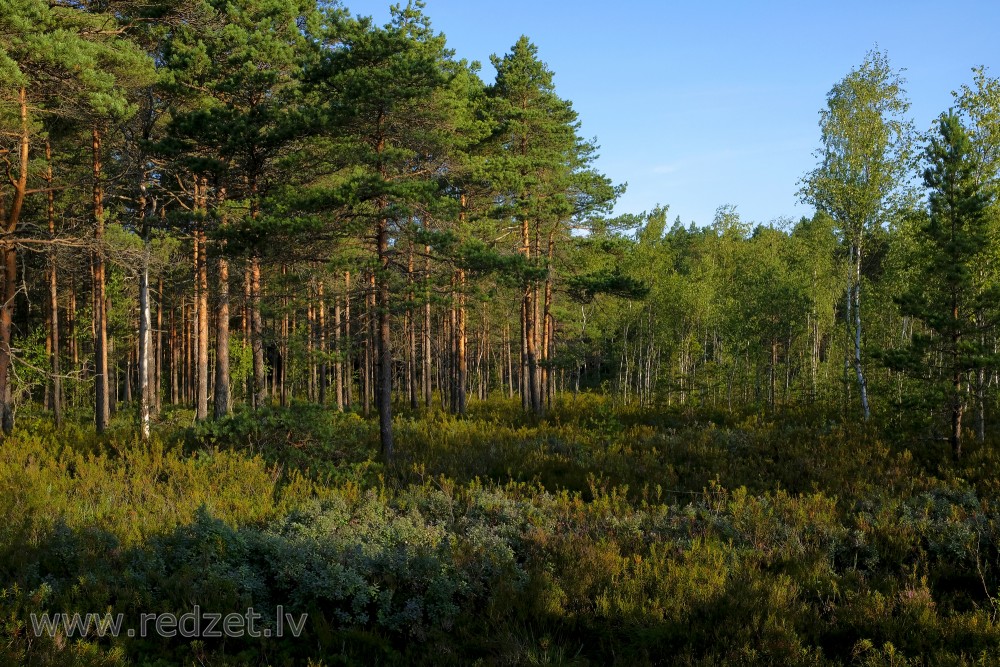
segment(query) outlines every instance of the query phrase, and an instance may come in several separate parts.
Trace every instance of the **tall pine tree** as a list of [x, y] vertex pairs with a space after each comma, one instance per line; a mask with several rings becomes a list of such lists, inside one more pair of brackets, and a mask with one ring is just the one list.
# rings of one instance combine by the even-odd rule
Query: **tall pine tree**
[[1000, 293], [995, 285], [986, 285], [978, 280], [977, 264], [988, 260], [991, 253], [987, 212], [990, 202], [987, 192], [977, 180], [978, 167], [974, 148], [968, 133], [956, 113], [946, 113], [937, 120], [937, 134], [931, 137], [923, 155], [927, 166], [923, 174], [924, 185], [929, 189], [928, 208], [916, 228], [916, 251], [911, 263], [920, 268], [920, 276], [900, 299], [902, 313], [923, 322], [925, 331], [915, 333], [907, 347], [886, 355], [889, 366], [924, 380], [930, 388], [932, 397], [943, 403], [949, 417], [949, 440], [954, 458], [960, 459], [963, 417], [966, 409], [970, 373], [990, 363], [994, 356], [992, 345], [986, 345], [981, 334], [996, 323], [986, 315], [993, 309]]

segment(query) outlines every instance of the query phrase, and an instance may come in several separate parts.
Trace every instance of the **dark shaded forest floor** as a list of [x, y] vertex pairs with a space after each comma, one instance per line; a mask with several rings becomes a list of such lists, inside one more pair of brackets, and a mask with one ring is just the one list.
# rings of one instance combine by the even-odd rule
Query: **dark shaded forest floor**
[[[87, 424], [52, 428], [42, 416], [21, 415], [19, 429], [0, 446], [0, 664], [65, 665], [619, 664], [962, 665], [1000, 664], [1000, 487], [998, 442], [970, 443], [960, 465], [948, 461], [946, 446], [887, 426], [850, 424], [808, 408], [766, 416], [614, 407], [604, 396], [562, 398], [541, 421], [525, 418], [514, 401], [475, 402], [464, 420], [436, 411], [397, 419], [398, 458], [390, 468], [377, 461], [377, 424], [303, 403], [190, 427], [190, 412], [169, 413], [150, 444], [141, 444], [124, 416], [100, 439]], [[302, 637], [218, 639], [34, 636], [30, 613], [123, 613], [126, 627], [143, 613], [186, 613], [196, 605], [203, 611], [284, 610], [309, 615]]]

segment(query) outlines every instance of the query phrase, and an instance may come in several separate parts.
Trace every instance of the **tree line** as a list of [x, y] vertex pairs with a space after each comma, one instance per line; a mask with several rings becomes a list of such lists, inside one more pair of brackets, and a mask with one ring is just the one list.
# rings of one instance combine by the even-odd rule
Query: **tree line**
[[696, 406], [774, 408], [808, 402], [853, 416], [893, 415], [945, 434], [958, 457], [970, 407], [981, 438], [997, 402], [996, 290], [998, 83], [981, 68], [925, 137], [910, 123], [903, 79], [878, 50], [832, 88], [821, 115], [817, 167], [802, 179], [800, 196], [818, 210], [812, 218], [755, 225], [742, 221], [734, 207], [721, 207], [710, 226], [667, 225], [667, 209], [612, 218], [611, 209], [623, 189], [595, 168], [597, 145], [582, 138], [577, 113], [555, 90], [552, 73], [527, 37], [491, 61], [497, 76], [487, 84], [477, 64], [457, 58], [416, 1], [394, 8], [387, 26], [315, 0], [167, 0], [73, 1], [11, 0], [0, 13], [0, 153], [6, 170], [0, 182], [3, 268], [0, 313], [0, 424], [9, 433], [18, 406], [42, 402], [58, 423], [67, 411], [92, 412], [97, 431], [107, 430], [114, 412], [134, 414], [145, 436], [167, 404], [190, 406], [197, 420], [224, 418], [240, 402], [252, 408], [303, 399], [379, 417], [382, 456], [393, 458], [393, 410], [420, 410], [434, 404], [463, 415], [471, 398], [505, 395], [540, 416], [559, 392], [605, 389], [623, 401]]

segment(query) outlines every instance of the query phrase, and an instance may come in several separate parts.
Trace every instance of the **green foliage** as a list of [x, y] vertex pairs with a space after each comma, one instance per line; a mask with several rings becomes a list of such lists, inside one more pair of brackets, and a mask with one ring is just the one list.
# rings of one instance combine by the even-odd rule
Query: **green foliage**
[[875, 49], [867, 54], [864, 62], [833, 87], [827, 97], [827, 107], [820, 112], [823, 147], [816, 154], [820, 164], [804, 178], [801, 196], [820, 210], [832, 216], [852, 244], [861, 244], [871, 228], [885, 223], [888, 214], [904, 206], [906, 199], [905, 176], [912, 147], [912, 125], [905, 116], [909, 108], [901, 73], [893, 70], [885, 53]]
[[[919, 665], [1000, 663], [1000, 445], [986, 427], [963, 461], [948, 462], [923, 427], [934, 419], [905, 370], [931, 382], [927, 394], [961, 408], [974, 396], [982, 422], [997, 409], [986, 371], [995, 367], [998, 84], [981, 69], [956, 98], [968, 127], [946, 115], [927, 149], [928, 211], [917, 213], [907, 182], [911, 133], [902, 78], [877, 50], [831, 90], [821, 116], [822, 148], [800, 194], [820, 211], [811, 218], [757, 225], [726, 204], [707, 227], [667, 225], [667, 208], [604, 220], [621, 188], [593, 169], [597, 146], [581, 138], [579, 118], [527, 36], [492, 61], [498, 77], [486, 86], [476, 64], [457, 59], [416, 0], [392, 7], [388, 26], [312, 0], [174, 0], [74, 3], [9, 0], [0, 16], [0, 121], [12, 184], [25, 197], [24, 231], [44, 230], [51, 182], [58, 251], [19, 255], [24, 287], [8, 302], [17, 332], [14, 393], [27, 417], [0, 450], [0, 664], [442, 664]], [[103, 215], [113, 376], [124, 385], [134, 379], [136, 229], [160, 219], [153, 267], [168, 283], [157, 304], [168, 338], [157, 349], [166, 383], [196, 384], [192, 329], [190, 232], [212, 225], [207, 254], [232, 259], [231, 316], [244, 316], [258, 352], [255, 382], [282, 389], [280, 409], [262, 398], [217, 421], [193, 423], [191, 407], [168, 406], [147, 443], [135, 433], [134, 411], [122, 405], [106, 435], [93, 435], [82, 394], [92, 380], [91, 304], [77, 275], [93, 260], [90, 231], [94, 172], [107, 206]], [[310, 615], [302, 640], [33, 637], [27, 618], [36, 612], [188, 612], [196, 604], [205, 612], [277, 608]], [[65, 426], [56, 429], [31, 410], [48, 378], [41, 303], [48, 288], [28, 281], [50, 260], [75, 342]], [[532, 396], [530, 416], [515, 397], [472, 401], [460, 418], [436, 406], [394, 406], [394, 373], [426, 380], [422, 356], [454, 399], [459, 378], [495, 395], [515, 365], [552, 383]], [[301, 400], [337, 362], [350, 378], [368, 371], [377, 356], [380, 423]], [[869, 371], [878, 414], [864, 427], [844, 417], [855, 390], [844, 370], [852, 363], [863, 392], [861, 321], [889, 364]], [[230, 382], [241, 399], [255, 368], [249, 340], [230, 338]], [[518, 302], [523, 326], [525, 364], [516, 359]], [[53, 177], [41, 159], [41, 140], [56, 152]], [[397, 452], [383, 461], [375, 452], [393, 433]], [[107, 143], [91, 155], [91, 130]], [[209, 304], [221, 293], [211, 271]], [[574, 393], [554, 391], [570, 375]]]
[[253, 372], [253, 354], [251, 345], [241, 336], [231, 334], [228, 348], [229, 356], [230, 386], [234, 389], [237, 396], [243, 396], [249, 379]]
[[95, 11], [84, 11], [76, 7], [31, 0], [15, 0], [6, 6], [0, 20], [0, 82], [0, 122], [8, 120], [9, 106], [15, 103], [14, 89], [24, 85], [30, 101], [78, 118], [122, 121], [134, 114], [135, 108], [126, 92], [152, 80], [152, 64], [135, 44], [121, 35], [113, 16]]
[[941, 115], [937, 124], [938, 133], [930, 138], [925, 153], [924, 182], [930, 193], [927, 213], [917, 219], [910, 260], [917, 274], [899, 300], [902, 314], [920, 320], [925, 330], [915, 332], [908, 345], [883, 355], [890, 366], [922, 379], [931, 387], [938, 403], [948, 406], [952, 421], [952, 441], [956, 456], [960, 453], [961, 418], [966, 400], [963, 384], [977, 370], [994, 364], [996, 355], [988, 336], [995, 326], [992, 311], [1000, 292], [982, 279], [983, 273], [990, 271], [995, 251], [990, 239], [989, 194], [981, 185], [978, 176], [979, 163], [968, 133], [956, 114]]
[[815, 153], [819, 164], [802, 179], [801, 198], [834, 220], [848, 252], [847, 295], [845, 316], [853, 343], [852, 365], [857, 382], [863, 418], [867, 420], [871, 413], [865, 369], [866, 351], [863, 324], [867, 319], [861, 296], [866, 263], [881, 232], [897, 213], [910, 205], [913, 194], [907, 180], [912, 142], [912, 122], [906, 118], [909, 106], [901, 73], [892, 69], [886, 54], [875, 49], [867, 54], [864, 62], [833, 87], [827, 97], [827, 107], [820, 112], [823, 147]]
[[573, 298], [582, 302], [590, 302], [599, 294], [607, 294], [626, 299], [641, 299], [649, 294], [649, 287], [637, 280], [618, 271], [601, 270], [595, 273], [574, 276], [567, 281], [567, 290]]
[[239, 451], [252, 455], [259, 455], [284, 470], [295, 470], [328, 483], [350, 480], [371, 482], [381, 470], [381, 466], [369, 457], [370, 447], [377, 439], [377, 431], [372, 424], [351, 413], [335, 413], [311, 403], [295, 402], [287, 409], [264, 408], [256, 410], [241, 408], [231, 416], [218, 420], [199, 423], [178, 436], [187, 451]]
[[46, 333], [42, 327], [38, 327], [19, 341], [21, 353], [13, 370], [13, 378], [12, 395], [16, 406], [29, 401], [33, 393], [45, 385], [47, 380], [46, 367], [48, 363], [48, 354], [46, 350]]
[[[940, 463], [941, 457], [808, 412], [772, 417], [614, 409], [605, 397], [582, 395], [555, 405], [545, 420], [534, 424], [504, 403], [473, 404], [465, 421], [438, 412], [397, 424], [401, 460], [393, 470], [357, 468], [378, 442], [374, 423], [308, 406], [239, 415], [183, 433], [187, 446], [140, 445], [127, 430], [99, 440], [76, 425], [56, 431], [42, 422], [25, 420], [0, 459], [0, 505], [9, 519], [0, 531], [2, 660], [24, 664], [113, 665], [160, 660], [174, 664], [338, 663], [519, 663], [548, 660], [606, 663], [861, 665], [902, 664], [989, 664], [997, 655], [996, 597], [1000, 591], [1000, 489], [988, 471], [1000, 460], [995, 444], [974, 448], [961, 469]], [[309, 615], [305, 637], [297, 641], [70, 638], [27, 639], [27, 613], [43, 611], [187, 612], [196, 604], [207, 611], [284, 609]], [[307, 482], [297, 469], [327, 484]]]

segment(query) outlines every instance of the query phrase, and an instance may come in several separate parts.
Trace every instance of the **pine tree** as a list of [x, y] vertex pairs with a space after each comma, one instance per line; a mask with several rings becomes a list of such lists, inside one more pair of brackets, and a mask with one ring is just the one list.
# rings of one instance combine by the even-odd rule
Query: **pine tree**
[[103, 239], [105, 221], [102, 163], [105, 127], [125, 120], [135, 112], [127, 93], [151, 79], [151, 62], [133, 43], [124, 38], [115, 17], [80, 7], [29, 0], [14, 0], [0, 15], [0, 123], [5, 137], [13, 137], [17, 146], [4, 151], [17, 155], [16, 166], [8, 172], [8, 182], [0, 185], [0, 212], [8, 239], [3, 247], [3, 287], [0, 294], [0, 424], [6, 433], [13, 425], [13, 399], [10, 379], [12, 318], [17, 282], [17, 233], [28, 193], [44, 193], [46, 188], [31, 188], [34, 179], [47, 180], [32, 165], [32, 152], [40, 156], [44, 142], [44, 120], [56, 118], [85, 128], [92, 157], [92, 218], [94, 225], [94, 279], [96, 426], [102, 432], [108, 423], [108, 382]]
[[318, 84], [324, 104], [322, 122], [330, 143], [325, 158], [334, 174], [318, 197], [348, 222], [342, 229], [356, 232], [370, 248], [373, 260], [368, 267], [374, 318], [372, 332], [377, 361], [375, 397], [379, 414], [381, 450], [386, 461], [393, 457], [392, 398], [394, 353], [391, 332], [395, 302], [393, 295], [397, 252], [418, 232], [418, 221], [437, 213], [442, 204], [440, 178], [461, 138], [454, 125], [454, 62], [443, 35], [434, 33], [422, 10], [423, 2], [411, 2], [404, 7], [394, 6], [392, 22], [384, 27], [374, 26], [369, 18], [350, 20], [334, 17], [331, 39], [339, 41], [338, 47], [326, 51]]
[[[214, 418], [225, 416], [230, 411], [229, 344], [229, 256], [241, 251], [246, 255], [250, 344], [253, 358], [253, 404], [261, 408], [268, 400], [263, 317], [261, 311], [263, 261], [276, 244], [269, 243], [281, 222], [272, 218], [264, 201], [287, 179], [276, 171], [276, 165], [303, 131], [297, 102], [302, 69], [308, 61], [310, 45], [300, 26], [310, 24], [317, 8], [311, 0], [258, 0], [237, 3], [203, 0], [197, 18], [176, 28], [164, 54], [174, 82], [167, 90], [176, 96], [170, 132], [171, 136], [160, 147], [179, 177], [190, 184], [186, 202], [198, 259], [195, 269], [198, 286], [198, 363], [197, 416], [203, 420], [208, 415], [208, 244], [215, 245], [216, 282], [216, 363]], [[216, 238], [210, 238], [205, 223], [214, 222]]]
[[885, 355], [889, 367], [906, 372], [927, 382], [935, 399], [944, 401], [949, 417], [949, 440], [955, 460], [961, 457], [962, 424], [967, 401], [967, 384], [970, 373], [994, 362], [993, 345], [985, 345], [981, 334], [996, 325], [987, 315], [1000, 297], [1000, 289], [977, 281], [977, 266], [991, 256], [988, 210], [991, 198], [977, 180], [978, 167], [973, 144], [959, 117], [950, 111], [937, 120], [937, 133], [930, 138], [924, 152], [923, 182], [929, 193], [928, 207], [916, 228], [916, 251], [911, 263], [920, 268], [918, 277], [900, 299], [901, 313], [919, 319], [926, 331], [916, 333], [907, 347]]
[[568, 235], [570, 220], [609, 207], [621, 190], [590, 169], [597, 147], [580, 139], [578, 117], [571, 104], [556, 95], [552, 72], [538, 57], [538, 48], [523, 35], [507, 55], [490, 58], [498, 73], [495, 82], [488, 90], [494, 123], [493, 150], [488, 157], [489, 173], [498, 202], [494, 215], [518, 227], [520, 243], [517, 251], [523, 255], [525, 270], [522, 277], [521, 315], [521, 395], [524, 408], [539, 415], [542, 411], [545, 387], [543, 368], [552, 334], [551, 309], [554, 249], [557, 238]]

